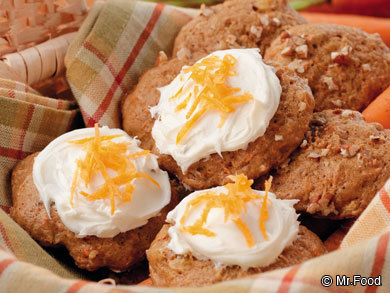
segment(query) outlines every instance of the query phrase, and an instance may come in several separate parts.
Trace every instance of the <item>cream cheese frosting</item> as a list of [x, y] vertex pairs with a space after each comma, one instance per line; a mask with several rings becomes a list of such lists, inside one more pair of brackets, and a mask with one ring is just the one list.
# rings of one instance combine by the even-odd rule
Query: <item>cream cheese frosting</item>
[[[179, 75], [168, 85], [159, 89], [161, 94], [158, 105], [150, 109], [152, 116], [156, 118], [152, 131], [152, 135], [160, 154], [170, 154], [185, 173], [190, 165], [204, 158], [208, 158], [210, 154], [245, 149], [248, 144], [264, 134], [279, 105], [282, 89], [274, 68], [264, 63], [258, 49], [233, 49], [229, 50], [217, 51], [200, 60], [196, 64], [211, 56], [217, 56], [222, 59], [227, 55], [233, 56], [236, 60], [235, 70], [237, 74], [228, 77], [227, 84], [240, 90], [237, 94], [249, 93], [254, 98], [247, 102], [236, 105], [234, 112], [228, 114], [224, 123], [220, 128], [220, 114], [216, 111], [207, 111], [177, 145], [178, 132], [187, 121], [186, 114], [193, 104], [188, 103], [185, 109], [177, 111], [177, 107], [190, 93], [194, 98], [203, 88], [190, 77], [191, 72], [185, 72], [185, 66]], [[177, 98], [172, 99], [176, 94]]]
[[[171, 196], [171, 189], [168, 174], [159, 169], [156, 156], [151, 154], [130, 158], [137, 171], [147, 174], [156, 181], [158, 185], [145, 178], [136, 178], [131, 182], [134, 187], [130, 201], [122, 202], [117, 198], [115, 212], [112, 213], [109, 197], [90, 201], [81, 192], [92, 193], [103, 185], [105, 181], [101, 173], [97, 172], [87, 188], [80, 179], [74, 191], [73, 208], [70, 201], [72, 184], [77, 167], [76, 161], [85, 157], [85, 150], [79, 145], [68, 142], [96, 136], [94, 128], [86, 128], [73, 131], [65, 134], [52, 141], [35, 159], [33, 167], [33, 179], [40, 197], [50, 217], [50, 204], [54, 203], [60, 217], [65, 226], [79, 237], [92, 235], [103, 238], [111, 238], [119, 233], [131, 230], [146, 224], [150, 218], [159, 214], [162, 208], [170, 202]], [[142, 151], [139, 147], [139, 141], [130, 137], [123, 131], [119, 129], [112, 129], [102, 126], [99, 130], [101, 136], [117, 136], [110, 141], [117, 143], [128, 143], [126, 154], [130, 154]], [[106, 169], [112, 178], [116, 175], [114, 170]], [[123, 190], [123, 186], [118, 187]]]
[[[244, 235], [231, 217], [225, 220], [226, 210], [219, 207], [211, 208], [203, 228], [207, 229], [215, 234], [215, 236], [207, 236], [200, 234], [191, 234], [182, 227], [192, 225], [199, 220], [208, 202], [199, 200], [188, 212], [188, 204], [208, 192], [214, 193], [223, 196], [227, 191], [225, 185], [211, 189], [194, 192], [188, 196], [173, 210], [167, 215], [167, 222], [171, 224], [168, 233], [171, 239], [168, 246], [174, 253], [180, 255], [191, 254], [201, 260], [211, 260], [217, 265], [227, 266], [238, 265], [245, 269], [252, 267], [264, 267], [273, 263], [286, 247], [292, 243], [297, 236], [299, 228], [298, 216], [293, 206], [298, 200], [278, 200], [273, 193], [268, 192], [267, 204], [268, 208], [268, 219], [265, 224], [267, 240], [259, 230], [260, 212], [263, 203], [265, 191], [251, 190], [261, 198], [247, 202], [245, 207], [240, 215], [241, 220], [246, 224], [254, 238], [254, 245], [249, 247]], [[181, 219], [188, 213], [183, 224]]]

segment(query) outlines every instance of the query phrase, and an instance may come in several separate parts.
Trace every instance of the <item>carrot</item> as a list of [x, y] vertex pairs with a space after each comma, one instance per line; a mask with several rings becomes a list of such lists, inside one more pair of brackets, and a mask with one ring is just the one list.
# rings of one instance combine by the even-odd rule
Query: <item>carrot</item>
[[[390, 6], [388, 0], [333, 0], [329, 2], [316, 5], [310, 5], [305, 11], [328, 13], [354, 14], [365, 15], [377, 16], [384, 17], [390, 17]], [[292, 6], [294, 7], [294, 2], [292, 2]]]
[[319, 13], [311, 12], [300, 12], [303, 17], [309, 22], [318, 23], [330, 23], [343, 25], [347, 26], [360, 28], [368, 33], [379, 33], [383, 41], [390, 47], [390, 19], [374, 17], [366, 16], [355, 15], [337, 14]]
[[389, 129], [390, 129], [390, 87], [389, 87], [381, 94], [363, 111], [363, 115], [366, 121], [369, 122], [377, 122], [383, 125], [384, 128]]

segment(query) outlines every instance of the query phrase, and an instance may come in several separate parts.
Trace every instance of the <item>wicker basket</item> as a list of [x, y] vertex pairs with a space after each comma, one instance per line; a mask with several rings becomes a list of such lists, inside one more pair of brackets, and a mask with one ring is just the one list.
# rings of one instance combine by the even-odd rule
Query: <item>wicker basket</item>
[[69, 45], [86, 16], [89, 8], [93, 1], [85, 2], [85, 0], [2, 0], [0, 4], [0, 77], [11, 78], [28, 84], [41, 91], [42, 94], [64, 98], [69, 98], [69, 91], [66, 95], [60, 96], [69, 89], [63, 76], [64, 70], [64, 58]]

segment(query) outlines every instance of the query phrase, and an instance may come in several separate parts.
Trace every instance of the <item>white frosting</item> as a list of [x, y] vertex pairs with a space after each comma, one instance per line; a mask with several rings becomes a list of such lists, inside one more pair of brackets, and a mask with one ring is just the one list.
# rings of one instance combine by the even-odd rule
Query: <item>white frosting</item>
[[[169, 85], [159, 89], [161, 93], [158, 105], [150, 109], [152, 116], [158, 115], [151, 133], [161, 154], [169, 154], [173, 157], [184, 172], [192, 164], [214, 153], [220, 153], [226, 151], [233, 151], [246, 148], [248, 144], [264, 134], [278, 107], [282, 90], [279, 80], [272, 67], [264, 64], [258, 49], [233, 49], [231, 50], [217, 51], [210, 55], [216, 55], [222, 59], [225, 55], [230, 54], [237, 60], [236, 67], [237, 76], [229, 77], [227, 81], [230, 86], [242, 88], [237, 94], [250, 93], [254, 99], [248, 102], [237, 105], [235, 112], [229, 114], [222, 127], [218, 128], [220, 121], [220, 114], [216, 111], [207, 111], [203, 116], [185, 136], [177, 146], [176, 141], [178, 133], [187, 120], [185, 116], [192, 104], [192, 101], [188, 103], [187, 108], [176, 113], [175, 108], [190, 93], [194, 93], [196, 83], [189, 77], [191, 73], [184, 74], [183, 70]], [[182, 93], [178, 98], [169, 99], [178, 92], [181, 87], [183, 87]]]
[[[132, 182], [135, 187], [131, 201], [120, 204], [121, 200], [117, 198], [115, 212], [112, 216], [109, 198], [89, 201], [79, 192], [93, 193], [105, 182], [101, 175], [94, 176], [89, 187], [85, 188], [83, 180], [79, 180], [74, 196], [74, 208], [70, 206], [71, 187], [76, 169], [76, 160], [85, 156], [85, 152], [80, 145], [71, 144], [67, 142], [95, 136], [94, 128], [84, 128], [67, 133], [52, 141], [35, 159], [33, 169], [33, 179], [47, 211], [50, 217], [50, 206], [53, 201], [63, 224], [79, 237], [93, 235], [103, 238], [110, 238], [120, 233], [145, 225], [149, 218], [156, 216], [161, 210], [165, 206], [170, 202], [171, 196], [170, 182], [167, 173], [159, 169], [156, 156], [152, 154], [135, 158], [133, 162], [138, 172], [146, 173], [159, 183], [159, 187], [146, 178], [136, 178]], [[123, 130], [104, 127], [100, 129], [100, 135], [123, 135], [111, 140], [114, 142], [130, 142], [127, 153], [140, 152], [139, 141], [130, 137]], [[109, 169], [110, 176], [115, 176], [115, 171]]]
[[[264, 199], [260, 199], [251, 201], [246, 204], [247, 211], [241, 214], [241, 218], [250, 230], [255, 240], [255, 245], [249, 248], [246, 243], [245, 237], [230, 218], [226, 223], [224, 220], [224, 209], [220, 208], [212, 208], [203, 227], [215, 233], [215, 237], [209, 237], [197, 234], [193, 235], [187, 232], [182, 232], [180, 221], [185, 211], [188, 202], [205, 192], [203, 191], [196, 191], [188, 196], [172, 211], [167, 215], [167, 222], [173, 225], [169, 228], [168, 232], [171, 239], [168, 247], [176, 254], [181, 255], [190, 253], [197, 258], [203, 260], [210, 259], [217, 265], [238, 265], [245, 269], [252, 267], [263, 267], [272, 264], [285, 248], [293, 242], [297, 235], [299, 228], [298, 216], [293, 206], [298, 200], [283, 200], [277, 199], [273, 193], [268, 192], [268, 199], [267, 203], [268, 207], [269, 219], [266, 223], [266, 232], [269, 239], [265, 241], [259, 228], [260, 209]], [[184, 224], [186, 226], [192, 225], [200, 216], [206, 203], [202, 203], [192, 208]], [[217, 187], [209, 190], [215, 191], [218, 194], [227, 192], [226, 187]], [[264, 195], [266, 192], [253, 190], [260, 195]]]

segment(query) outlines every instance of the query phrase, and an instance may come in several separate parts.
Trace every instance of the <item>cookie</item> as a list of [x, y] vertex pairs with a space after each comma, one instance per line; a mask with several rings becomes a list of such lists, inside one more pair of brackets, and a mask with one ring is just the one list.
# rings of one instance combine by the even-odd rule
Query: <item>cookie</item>
[[298, 237], [291, 245], [285, 248], [281, 255], [277, 258], [275, 262], [265, 267], [250, 268], [245, 270], [238, 266], [216, 266], [211, 260], [201, 260], [189, 255], [177, 255], [167, 247], [170, 240], [168, 233], [169, 225], [164, 225], [149, 249], [146, 252], [149, 263], [150, 273], [153, 285], [161, 287], [199, 287], [214, 284], [218, 282], [241, 278], [264, 272], [297, 264], [312, 258], [326, 253], [326, 249], [320, 239], [314, 233], [310, 232], [306, 227], [300, 226]]
[[236, 48], [260, 48], [262, 54], [264, 54], [265, 50], [276, 37], [284, 30], [289, 27], [306, 22], [299, 14], [288, 5], [286, 0], [233, 0], [231, 1], [226, 1], [222, 4], [209, 7], [203, 10], [200, 15], [196, 17], [182, 28], [175, 41], [173, 55], [182, 58], [186, 56], [191, 58], [192, 54], [201, 52], [207, 54], [220, 50]]
[[164, 223], [166, 215], [177, 203], [180, 195], [176, 192], [178, 182], [171, 182], [172, 190], [172, 195], [170, 204], [163, 208], [159, 215], [150, 219], [147, 224], [141, 227], [119, 234], [112, 238], [99, 238], [95, 236], [90, 236], [79, 238], [64, 225], [60, 218], [54, 205], [52, 204], [50, 210], [51, 217], [49, 217], [43, 203], [40, 199], [37, 189], [33, 181], [32, 171], [34, 160], [37, 154], [33, 154], [18, 163], [12, 174], [12, 195], [13, 205], [10, 210], [10, 216], [39, 243], [44, 246], [65, 246], [73, 258], [78, 267], [92, 271], [102, 267], [106, 267], [115, 271], [124, 271], [134, 264], [142, 260], [145, 256], [145, 251], [150, 245]]
[[282, 91], [279, 106], [264, 135], [249, 143], [247, 148], [234, 151], [211, 154], [208, 159], [203, 159], [191, 165], [184, 173], [175, 161], [170, 155], [159, 154], [151, 133], [155, 121], [151, 115], [149, 109], [158, 104], [160, 96], [158, 89], [170, 83], [180, 71], [185, 62], [176, 57], [146, 72], [140, 79], [138, 84], [130, 95], [126, 97], [122, 105], [123, 128], [131, 136], [137, 137], [141, 142], [141, 147], [148, 149], [159, 156], [159, 163], [162, 168], [172, 173], [184, 183], [194, 189], [202, 189], [225, 184], [227, 175], [243, 173], [250, 178], [256, 178], [283, 162], [288, 156], [300, 143], [308, 127], [314, 105], [314, 101], [309, 88], [305, 81], [295, 75], [295, 73], [275, 63], [271, 65], [278, 68], [276, 74], [280, 80]]
[[390, 49], [384, 44], [379, 35], [370, 35], [359, 29], [339, 25], [311, 23], [294, 26], [282, 33], [270, 46], [265, 55], [265, 60], [274, 60], [296, 71], [299, 76], [307, 79], [313, 93], [316, 102], [315, 111], [340, 108], [361, 111], [376, 97], [390, 85]]
[[[305, 139], [289, 160], [278, 169], [274, 175], [271, 191], [275, 193], [278, 198], [285, 199], [299, 199], [295, 207], [299, 212], [305, 212], [316, 216], [336, 219], [357, 218], [367, 206], [378, 191], [390, 176], [390, 130], [384, 130], [382, 126], [376, 123], [366, 123], [362, 115], [358, 111], [344, 110], [328, 110], [321, 112], [315, 113], [311, 122], [310, 130], [306, 133]], [[257, 184], [255, 188], [262, 189], [261, 184]]]

